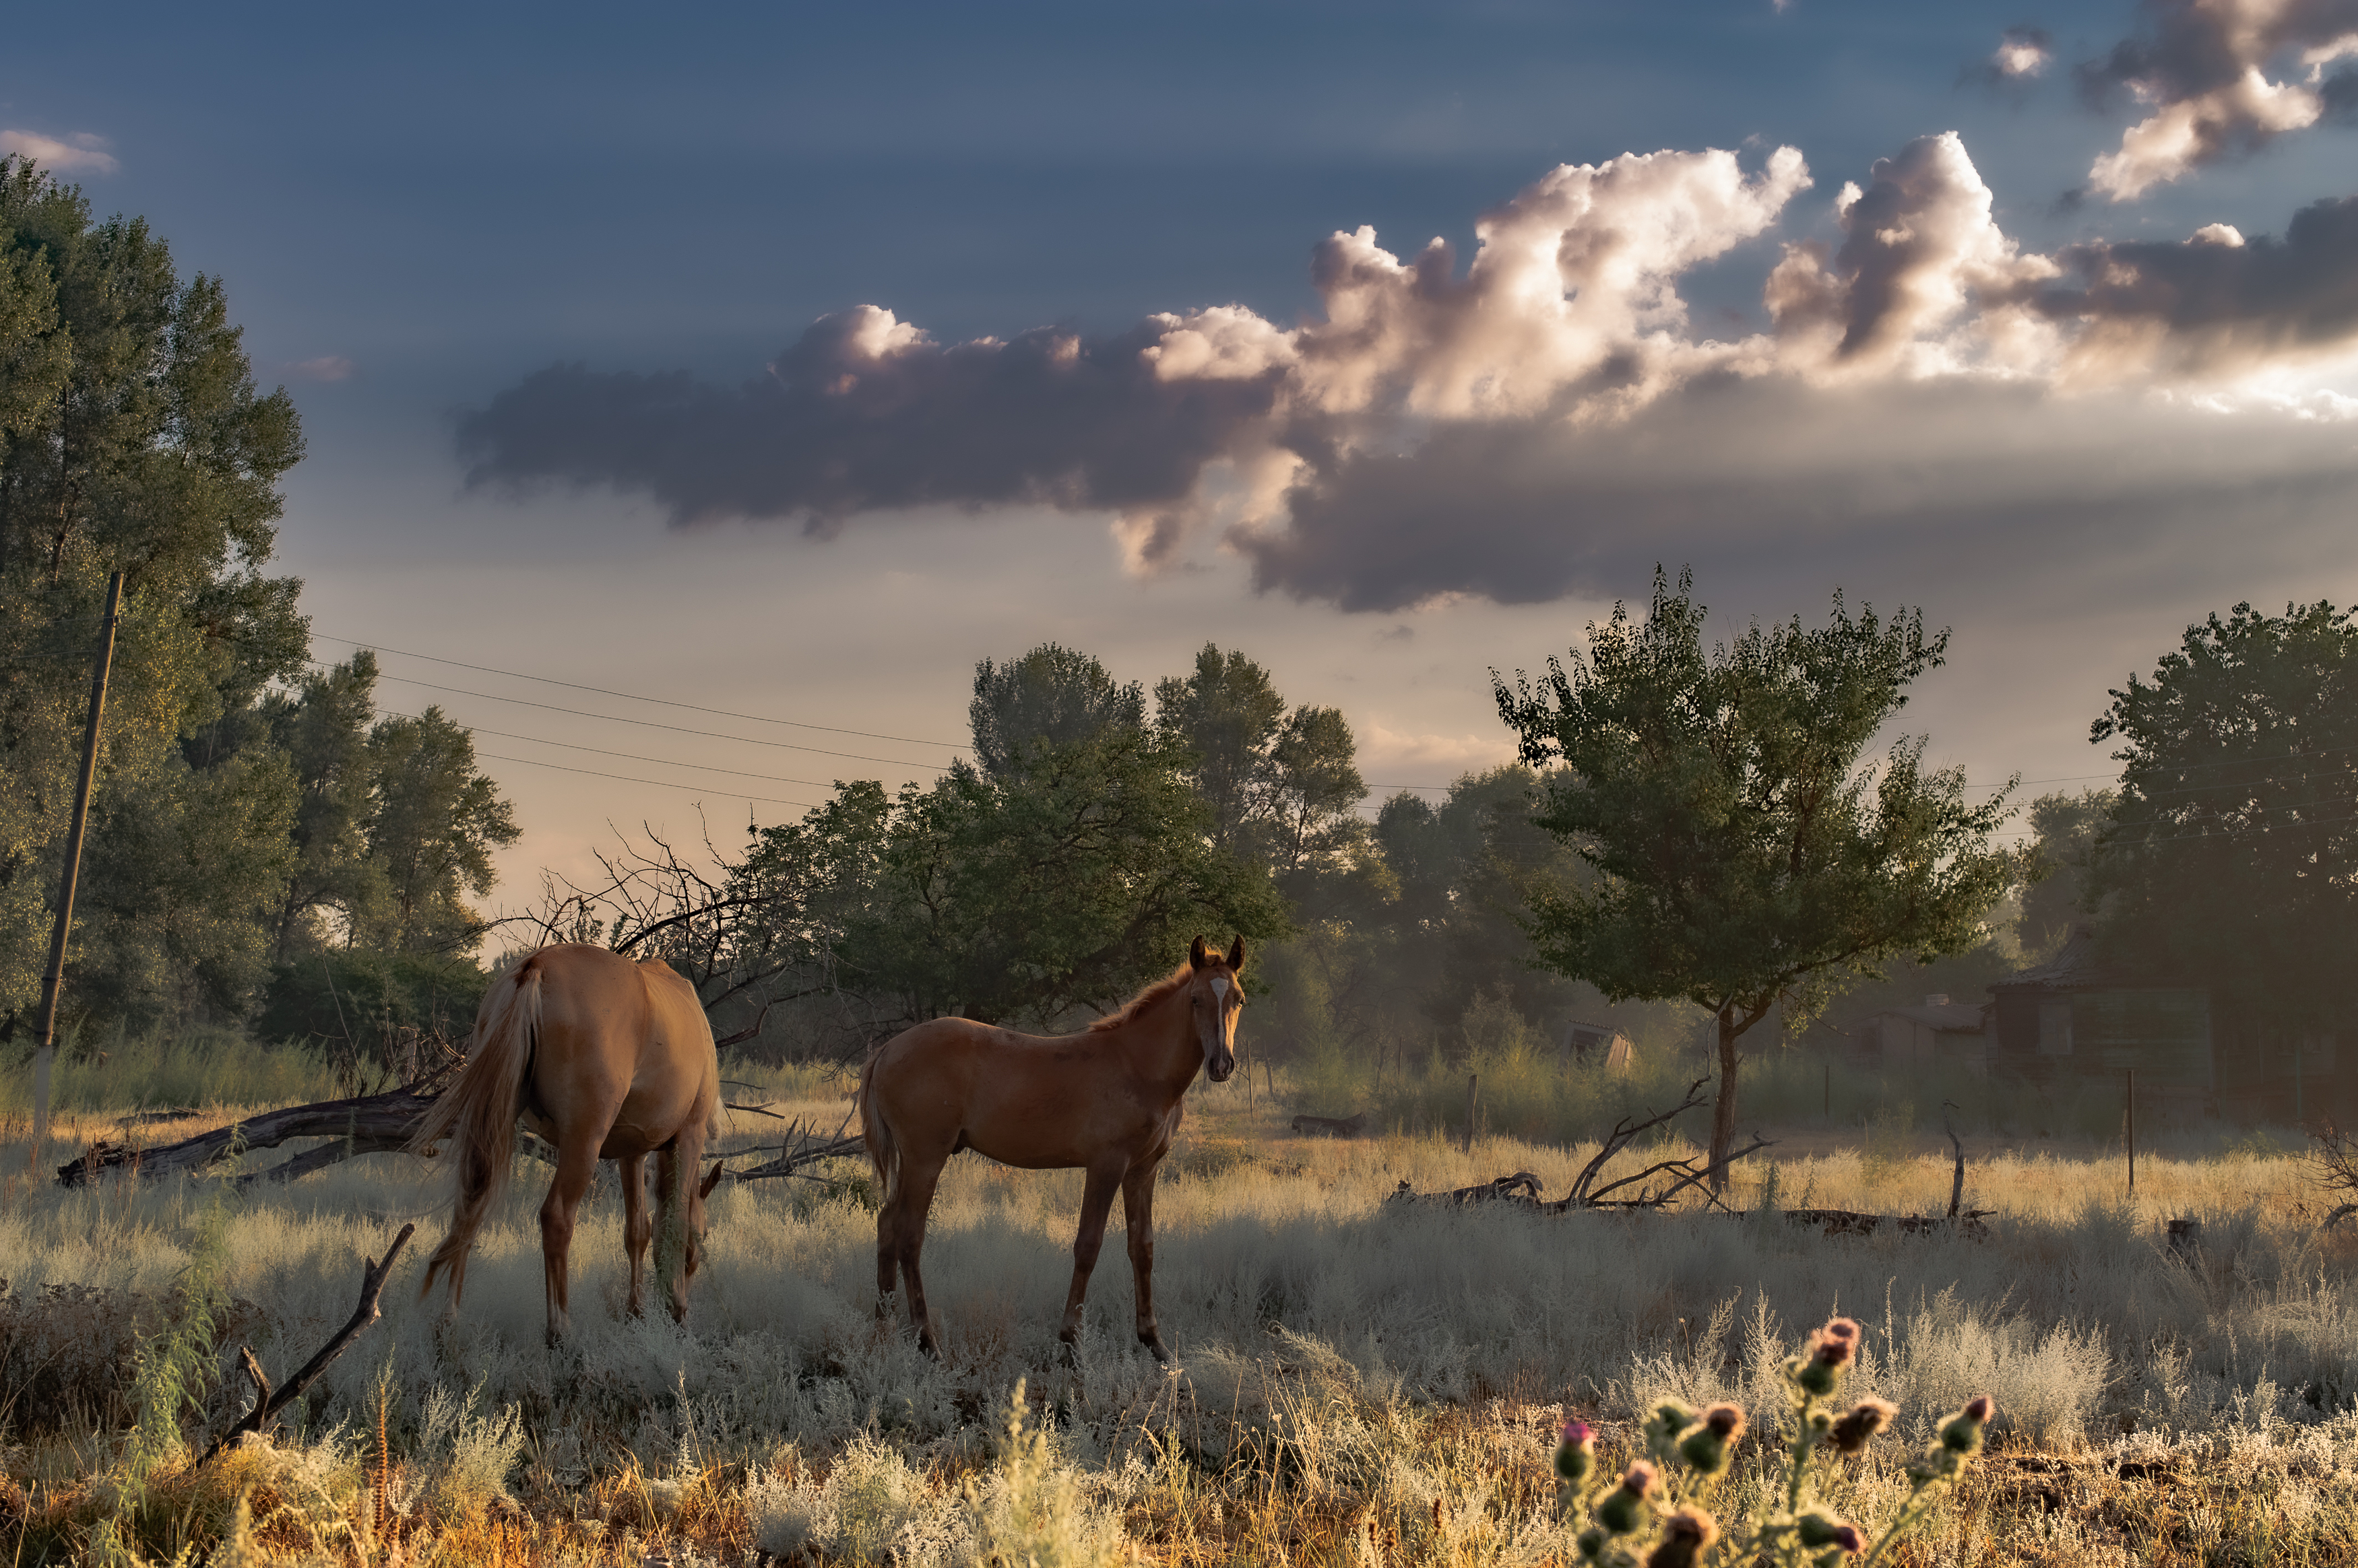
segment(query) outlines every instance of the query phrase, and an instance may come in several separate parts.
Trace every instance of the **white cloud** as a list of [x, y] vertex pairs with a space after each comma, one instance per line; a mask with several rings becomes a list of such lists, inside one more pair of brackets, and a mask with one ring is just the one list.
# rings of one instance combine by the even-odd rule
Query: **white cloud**
[[[2196, 167], [2255, 150], [2279, 135], [2315, 124], [2347, 86], [2327, 79], [2327, 67], [2358, 54], [2358, 0], [2147, 0], [2148, 28], [2079, 70], [2082, 87], [2099, 98], [2121, 89], [2151, 112], [2124, 132], [2118, 150], [2097, 157], [2090, 169], [2090, 187], [2115, 201], [2133, 200], [2156, 185], [2180, 178]], [[2300, 78], [2272, 79], [2268, 70], [2278, 66], [2298, 68]]]
[[0, 156], [13, 156], [34, 162], [51, 174], [92, 173], [110, 176], [119, 169], [119, 161], [106, 150], [111, 144], [104, 138], [87, 133], [73, 134], [61, 140], [19, 129], [0, 129]]

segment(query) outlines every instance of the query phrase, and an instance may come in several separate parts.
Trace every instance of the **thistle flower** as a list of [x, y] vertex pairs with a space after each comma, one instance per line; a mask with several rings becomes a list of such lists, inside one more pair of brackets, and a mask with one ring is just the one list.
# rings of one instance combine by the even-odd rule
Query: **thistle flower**
[[1595, 1516], [1599, 1525], [1615, 1536], [1634, 1533], [1641, 1521], [1646, 1500], [1658, 1484], [1658, 1471], [1645, 1461], [1633, 1462], [1618, 1487], [1595, 1504]]
[[1731, 1445], [1741, 1436], [1747, 1422], [1742, 1408], [1723, 1402], [1707, 1408], [1700, 1421], [1679, 1440], [1677, 1450], [1682, 1460], [1700, 1476], [1716, 1476], [1727, 1467]]
[[1812, 1336], [1810, 1345], [1813, 1358], [1828, 1366], [1839, 1368], [1847, 1367], [1855, 1357], [1860, 1336], [1860, 1327], [1855, 1320], [1838, 1316], [1831, 1320]]
[[1553, 1468], [1559, 1479], [1569, 1484], [1576, 1484], [1585, 1479], [1595, 1468], [1594, 1429], [1583, 1421], [1574, 1419], [1565, 1422], [1562, 1428], [1560, 1444], [1554, 1454]]
[[1822, 1509], [1813, 1509], [1801, 1514], [1796, 1521], [1798, 1540], [1805, 1547], [1812, 1549], [1837, 1546], [1849, 1552], [1858, 1552], [1863, 1547], [1863, 1538], [1855, 1527]]
[[1701, 1562], [1702, 1556], [1718, 1539], [1719, 1531], [1715, 1519], [1707, 1512], [1691, 1505], [1676, 1509], [1665, 1521], [1660, 1541], [1644, 1561], [1645, 1568], [1693, 1568]]
[[1995, 1403], [1986, 1394], [1974, 1398], [1954, 1415], [1949, 1418], [1941, 1428], [1940, 1442], [1943, 1449], [1961, 1457], [1967, 1457], [1978, 1452], [1983, 1444], [1985, 1425], [1995, 1413]]
[[1658, 1402], [1644, 1423], [1643, 1432], [1649, 1452], [1660, 1458], [1667, 1459], [1674, 1453], [1679, 1436], [1696, 1422], [1697, 1413], [1692, 1407], [1674, 1398], [1666, 1398]]
[[1830, 1442], [1838, 1452], [1848, 1454], [1861, 1452], [1872, 1438], [1890, 1425], [1898, 1413], [1898, 1407], [1889, 1400], [1870, 1397], [1862, 1400], [1846, 1414], [1834, 1422], [1830, 1433]]

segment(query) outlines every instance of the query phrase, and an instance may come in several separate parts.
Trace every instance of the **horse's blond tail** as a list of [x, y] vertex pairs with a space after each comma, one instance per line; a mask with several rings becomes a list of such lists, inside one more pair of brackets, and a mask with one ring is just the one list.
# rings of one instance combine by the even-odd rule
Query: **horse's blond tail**
[[879, 1182], [878, 1200], [881, 1204], [890, 1196], [898, 1174], [899, 1158], [896, 1141], [875, 1099], [874, 1075], [885, 1046], [872, 1048], [862, 1069], [856, 1099], [865, 1147]]
[[512, 976], [498, 982], [492, 1007], [479, 1025], [471, 1057], [454, 1084], [437, 1098], [410, 1141], [409, 1152], [420, 1153], [447, 1139], [457, 1159], [456, 1194], [450, 1231], [430, 1259], [420, 1291], [422, 1298], [447, 1270], [452, 1303], [459, 1302], [471, 1244], [486, 1216], [503, 1193], [509, 1178], [522, 1086], [541, 1026], [542, 975], [539, 964], [528, 958]]

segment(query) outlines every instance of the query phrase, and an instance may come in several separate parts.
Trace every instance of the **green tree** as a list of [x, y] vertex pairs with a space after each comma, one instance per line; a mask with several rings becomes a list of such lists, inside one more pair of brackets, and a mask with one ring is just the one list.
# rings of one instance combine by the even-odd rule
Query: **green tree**
[[2116, 791], [2091, 788], [2075, 795], [2057, 791], [2036, 798], [2027, 811], [2034, 837], [2020, 899], [2017, 934], [2026, 956], [2044, 958], [2061, 947], [2076, 925], [2089, 919], [2087, 878], [2099, 837], [2108, 823], [2118, 798]]
[[1624, 605], [1565, 663], [1552, 658], [1544, 683], [1492, 677], [1499, 711], [1531, 766], [1559, 762], [1535, 824], [1569, 842], [1594, 874], [1584, 885], [1546, 887], [1533, 895], [1528, 926], [1541, 960], [1619, 999], [1685, 997], [1715, 1015], [1718, 1076], [1711, 1152], [1712, 1183], [1723, 1186], [1736, 1123], [1741, 1039], [1774, 1009], [1802, 1016], [1895, 954], [1940, 955], [1970, 946], [2012, 877], [2011, 858], [1991, 847], [2006, 791], [1980, 806], [1966, 805], [1962, 770], [1922, 767], [1923, 741], [1900, 738], [1874, 763], [1865, 750], [1905, 700], [1908, 684], [1943, 661], [1948, 634], [1925, 637], [1920, 613], [1850, 615], [1838, 594], [1828, 625], [1758, 625], [1707, 654], [1688, 574], [1672, 589], [1658, 569], [1646, 621], [1635, 623]]
[[363, 913], [384, 903], [386, 862], [371, 856], [370, 831], [377, 784], [379, 752], [370, 740], [378, 664], [373, 651], [362, 649], [346, 662], [304, 676], [292, 690], [271, 692], [255, 710], [271, 741], [289, 758], [298, 795], [290, 835], [294, 854], [282, 895], [273, 914], [273, 953], [281, 963], [323, 940], [314, 923], [323, 912], [337, 915], [348, 942]]
[[1209, 843], [1203, 806], [1180, 773], [1183, 753], [1141, 730], [1110, 727], [1090, 739], [1035, 752], [1024, 772], [1001, 780], [957, 768], [930, 786], [907, 785], [891, 798], [874, 783], [853, 784], [795, 825], [763, 830], [734, 885], [771, 890], [777, 903], [766, 917], [780, 953], [794, 955], [802, 971], [870, 1000], [864, 1014], [873, 1030], [946, 1015], [1047, 1028], [1082, 1010], [1109, 1008], [1172, 965], [1197, 933], [1237, 933], [1260, 942], [1287, 930], [1283, 906], [1263, 873]]
[[1209, 642], [1199, 652], [1190, 675], [1159, 680], [1155, 688], [1158, 730], [1186, 753], [1186, 776], [1208, 808], [1207, 830], [1214, 843], [1231, 853], [1246, 853], [1249, 831], [1264, 814], [1271, 745], [1277, 737], [1287, 710], [1266, 669], [1238, 651], [1224, 653]]
[[386, 952], [449, 951], [472, 943], [483, 926], [463, 897], [487, 893], [496, 879], [490, 854], [520, 837], [510, 805], [499, 796], [495, 783], [476, 770], [471, 733], [431, 706], [422, 715], [384, 717], [370, 731], [368, 749], [373, 792], [366, 830], [368, 866], [383, 893], [373, 906], [360, 910], [356, 944]]
[[[233, 753], [191, 759], [180, 744], [298, 667], [306, 644], [293, 580], [265, 575], [280, 507], [278, 480], [302, 453], [294, 408], [284, 392], [257, 392], [218, 279], [180, 279], [165, 245], [137, 219], [93, 221], [82, 195], [20, 159], [0, 158], [0, 1015], [4, 1035], [37, 998], [78, 758], [91, 646], [108, 573], [122, 568], [128, 579], [92, 819], [84, 908], [69, 957], [70, 1009], [167, 1010], [187, 988], [158, 979], [181, 954], [212, 953], [216, 978], [243, 970], [248, 940], [222, 931], [195, 942], [189, 922], [255, 918], [251, 882], [258, 862], [219, 833], [271, 831], [284, 804], [261, 798], [287, 780], [255, 757], [211, 780]], [[187, 894], [189, 864], [219, 854], [240, 868], [200, 919]], [[146, 835], [155, 854], [121, 853], [108, 848]]]
[[1001, 666], [986, 658], [976, 665], [969, 718], [976, 763], [986, 777], [1000, 780], [1023, 772], [1039, 753], [1087, 740], [1109, 729], [1143, 727], [1144, 699], [1141, 683], [1118, 684], [1097, 658], [1050, 642]]
[[2187, 629], [2179, 649], [2160, 660], [2150, 681], [2133, 676], [2091, 729], [2092, 742], [2121, 741], [2122, 784], [2088, 876], [2102, 946], [2125, 963], [2212, 987], [2221, 1012], [2248, 1019], [2262, 1033], [2335, 1027], [2347, 1010], [2342, 982], [2358, 941], [2358, 630], [2352, 612], [2322, 600], [2270, 617], [2243, 604]]

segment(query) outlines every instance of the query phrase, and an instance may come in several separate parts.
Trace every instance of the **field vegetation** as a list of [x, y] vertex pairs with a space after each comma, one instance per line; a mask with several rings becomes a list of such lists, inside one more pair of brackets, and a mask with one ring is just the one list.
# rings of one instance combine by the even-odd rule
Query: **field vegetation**
[[[2116, 1151], [2071, 1135], [1971, 1138], [1968, 1206], [1991, 1210], [1987, 1235], [1828, 1237], [1775, 1216], [1786, 1206], [1937, 1213], [1949, 1187], [1946, 1140], [1900, 1124], [1794, 1125], [1778, 1148], [1737, 1165], [1729, 1214], [1466, 1211], [1388, 1202], [1527, 1169], [1561, 1193], [1628, 1082], [1576, 1073], [1591, 1101], [1516, 1104], [1509, 1077], [1470, 1154], [1439, 1119], [1361, 1141], [1295, 1139], [1284, 1125], [1312, 1084], [1199, 1085], [1158, 1206], [1160, 1308], [1180, 1369], [1166, 1376], [1129, 1342], [1127, 1270], [1109, 1248], [1072, 1367], [1055, 1344], [1079, 1173], [1012, 1172], [966, 1155], [947, 1169], [929, 1235], [928, 1285], [946, 1341], [939, 1365], [872, 1314], [872, 1191], [863, 1164], [719, 1192], [689, 1328], [623, 1317], [620, 1201], [606, 1175], [575, 1241], [577, 1340], [545, 1346], [532, 1163], [481, 1244], [460, 1314], [414, 1299], [422, 1246], [401, 1260], [375, 1325], [272, 1436], [194, 1469], [195, 1452], [244, 1409], [239, 1346], [281, 1378], [351, 1313], [361, 1267], [410, 1217], [434, 1240], [444, 1173], [404, 1156], [366, 1156], [284, 1188], [212, 1181], [73, 1189], [0, 1176], [7, 1543], [17, 1561], [633, 1562], [1532, 1563], [1576, 1560], [1548, 1463], [1559, 1422], [1585, 1418], [1617, 1466], [1659, 1398], [1744, 1405], [1753, 1430], [1719, 1496], [1733, 1507], [1770, 1483], [1760, 1458], [1785, 1411], [1779, 1367], [1809, 1327], [1841, 1311], [1867, 1331], [1849, 1391], [1890, 1398], [1902, 1411], [1890, 1441], [1828, 1468], [1820, 1489], [1841, 1512], [1878, 1522], [1907, 1490], [1900, 1465], [1941, 1416], [1979, 1392], [1996, 1400], [1991, 1453], [1894, 1561], [1915, 1563], [2331, 1563], [2358, 1550], [2356, 1238], [2318, 1227], [2328, 1198], [2289, 1141], [2190, 1135], [2143, 1158], [2132, 1203]], [[847, 1109], [842, 1078], [803, 1068], [740, 1079], [731, 1096], [832, 1129]], [[2160, 1222], [2201, 1218], [2201, 1249], [2173, 1256]], [[22, 1112], [1, 1128], [0, 1170], [25, 1171]], [[758, 1145], [771, 1119], [738, 1112], [726, 1147]], [[120, 1136], [122, 1117], [81, 1112], [76, 1136]], [[139, 1128], [158, 1141], [234, 1111]], [[1529, 1113], [1571, 1141], [1498, 1127]]]

